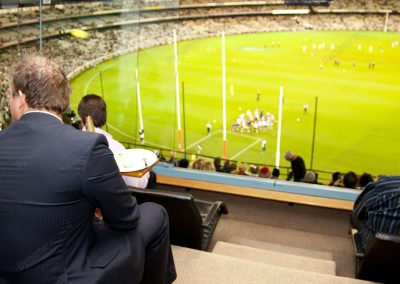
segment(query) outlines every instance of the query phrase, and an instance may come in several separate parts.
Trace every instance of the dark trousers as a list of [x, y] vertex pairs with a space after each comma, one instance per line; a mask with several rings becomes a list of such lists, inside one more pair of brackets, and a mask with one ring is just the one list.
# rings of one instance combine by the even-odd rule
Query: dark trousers
[[[139, 205], [140, 211], [140, 218], [138, 226], [136, 229], [126, 231], [120, 230], [113, 230], [109, 228], [102, 222], [95, 222], [96, 240], [95, 246], [89, 249], [89, 255], [76, 256], [74, 263], [69, 266], [68, 281], [65, 274], [61, 274], [57, 280], [47, 277], [52, 280], [46, 281], [44, 275], [41, 282], [32, 280], [32, 273], [36, 274], [29, 270], [22, 272], [4, 274], [0, 272], [0, 284], [7, 283], [6, 279], [11, 283], [72, 283], [77, 284], [96, 283], [100, 284], [117, 283], [167, 284], [172, 283], [176, 278], [176, 272], [170, 244], [169, 233], [169, 224], [168, 215], [165, 209], [160, 205], [153, 203], [144, 203]], [[46, 271], [51, 271], [52, 262], [47, 262], [42, 265], [49, 265]]]
[[175, 267], [170, 244], [169, 233], [169, 225], [168, 214], [162, 206], [154, 203], [144, 203], [140, 205], [140, 221], [137, 229], [143, 236], [145, 247], [145, 259], [144, 270], [141, 282], [142, 284], [172, 283], [176, 278], [176, 274]]

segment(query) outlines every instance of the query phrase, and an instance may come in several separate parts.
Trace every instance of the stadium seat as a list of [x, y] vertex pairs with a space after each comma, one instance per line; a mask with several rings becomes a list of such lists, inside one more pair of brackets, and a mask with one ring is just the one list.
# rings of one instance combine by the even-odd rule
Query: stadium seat
[[133, 194], [136, 198], [139, 204], [146, 202], [153, 202], [164, 206], [168, 213], [170, 222], [170, 233], [171, 243], [175, 245], [196, 249], [207, 250], [213, 234], [221, 214], [229, 214], [226, 205], [220, 201], [216, 201], [212, 202], [203, 200], [194, 199], [191, 194], [156, 190], [143, 190], [135, 188], [131, 188]]
[[388, 283], [399, 283], [400, 277], [398, 273], [398, 266], [400, 262], [400, 236], [377, 232], [364, 251], [362, 247], [358, 233], [353, 234], [353, 244], [355, 249], [356, 259], [356, 278], [377, 282]]

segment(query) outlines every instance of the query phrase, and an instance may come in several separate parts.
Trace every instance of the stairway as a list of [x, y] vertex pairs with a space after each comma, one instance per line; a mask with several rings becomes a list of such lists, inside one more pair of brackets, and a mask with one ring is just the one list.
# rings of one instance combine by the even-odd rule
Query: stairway
[[208, 284], [219, 283], [239, 283], [243, 284], [262, 283], [369, 283], [354, 278], [354, 254], [350, 236], [327, 235], [287, 228], [234, 220], [227, 218], [221, 218], [213, 238], [212, 244], [208, 252], [173, 246], [173, 250], [178, 276], [176, 283], [204, 283]]
[[173, 251], [178, 277], [174, 284], [198, 283], [215, 284], [227, 283], [231, 284], [240, 283], [246, 284], [259, 283], [319, 283], [369, 283], [367, 282], [351, 278], [341, 277], [334, 275], [335, 262], [327, 260], [315, 259], [260, 249], [251, 248], [235, 244], [231, 244], [218, 241], [214, 248], [213, 252], [206, 252], [177, 246], [173, 246]]
[[221, 241], [234, 244], [283, 253], [317, 259], [336, 261], [336, 274], [340, 276], [349, 277], [354, 277], [355, 265], [355, 259], [353, 251], [352, 241], [350, 235], [345, 235], [341, 237], [334, 235], [329, 235], [309, 232], [285, 228], [285, 223], [282, 223], [282, 227], [264, 225], [260, 224], [240, 221], [222, 217], [214, 234], [214, 241]]
[[325, 260], [295, 255], [293, 254], [277, 252], [277, 251], [261, 249], [224, 242], [218, 241], [211, 252], [218, 254], [230, 256], [251, 261], [289, 268], [320, 273], [331, 275], [336, 275], [336, 265], [334, 261], [330, 260]]

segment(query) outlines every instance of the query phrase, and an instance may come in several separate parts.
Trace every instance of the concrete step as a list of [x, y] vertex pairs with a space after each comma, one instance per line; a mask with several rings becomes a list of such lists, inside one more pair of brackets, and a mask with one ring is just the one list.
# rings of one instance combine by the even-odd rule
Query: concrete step
[[282, 223], [282, 227], [267, 226], [262, 224], [245, 222], [230, 219], [224, 216], [226, 218], [221, 218], [214, 234], [211, 249], [216, 240], [244, 245], [252, 247], [278, 251], [308, 257], [319, 258], [329, 260], [334, 260], [336, 263], [336, 274], [340, 276], [349, 277], [354, 277], [355, 271], [355, 258], [353, 252], [353, 246], [350, 234], [341, 237], [285, 228], [285, 223]]
[[276, 283], [291, 284], [294, 282], [299, 283], [313, 283], [317, 284], [326, 283], [350, 284], [355, 283], [372, 283], [355, 279], [299, 270], [246, 260], [228, 256], [181, 247], [172, 246], [178, 276], [174, 284], [185, 284], [189, 283], [194, 284], [200, 283], [215, 284], [225, 283], [236, 284]]
[[336, 266], [335, 261], [318, 259], [295, 255], [288, 253], [283, 253], [269, 250], [261, 249], [229, 243], [217, 241], [212, 251], [212, 253], [235, 257], [242, 259], [279, 266], [289, 268], [314, 272], [331, 275], [336, 275]]
[[267, 250], [284, 253], [311, 258], [322, 260], [333, 261], [333, 256], [331, 253], [322, 251], [307, 249], [279, 244], [264, 241], [260, 241], [232, 236], [226, 242], [232, 243], [245, 246]]
[[[263, 243], [268, 247], [259, 247], [272, 250], [289, 248], [283, 252], [310, 257], [332, 260], [333, 256], [331, 252], [333, 248], [342, 249], [344, 241], [348, 245], [343, 250], [352, 250], [351, 238], [346, 239], [307, 232], [279, 227], [268, 226], [255, 223], [243, 222], [227, 218], [221, 219], [214, 235], [214, 239], [231, 243], [236, 243], [236, 239], [241, 242], [237, 244], [252, 246], [254, 245], [243, 243], [247, 240], [255, 241], [254, 244]], [[331, 243], [333, 239], [336, 243]]]

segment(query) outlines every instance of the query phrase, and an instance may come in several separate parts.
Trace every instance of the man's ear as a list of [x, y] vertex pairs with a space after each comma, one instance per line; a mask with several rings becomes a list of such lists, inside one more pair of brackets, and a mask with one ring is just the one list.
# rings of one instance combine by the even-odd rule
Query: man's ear
[[26, 101], [25, 98], [25, 94], [23, 94], [21, 90], [18, 90], [18, 109], [23, 109], [27, 107]]

